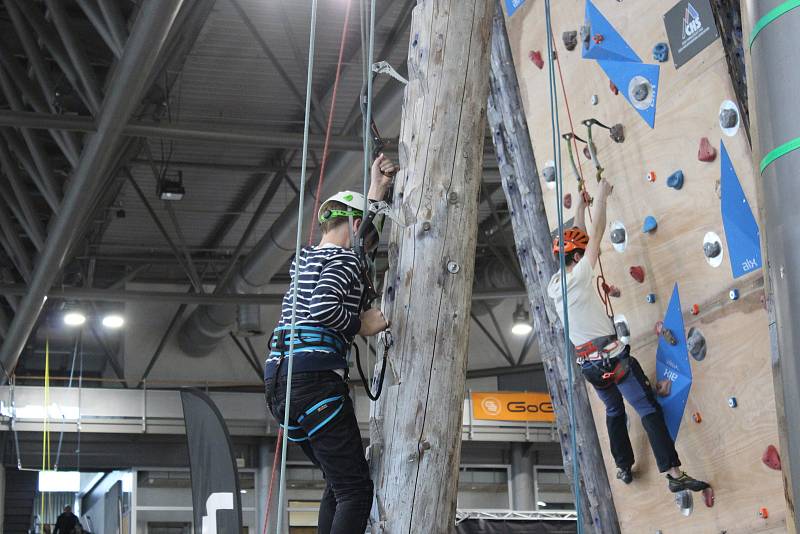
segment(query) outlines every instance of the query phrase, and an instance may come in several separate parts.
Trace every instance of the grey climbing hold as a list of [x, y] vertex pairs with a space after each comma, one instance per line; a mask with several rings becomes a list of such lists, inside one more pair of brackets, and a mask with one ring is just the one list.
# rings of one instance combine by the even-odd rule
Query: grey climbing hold
[[736, 126], [738, 122], [738, 113], [733, 109], [723, 109], [720, 113], [719, 117], [721, 128], [732, 128]]
[[624, 228], [617, 228], [612, 230], [610, 234], [610, 239], [613, 244], [621, 244], [625, 242], [626, 238], [626, 233]]
[[562, 39], [565, 47], [568, 51], [574, 50], [577, 45], [577, 31], [565, 31], [562, 35]]
[[614, 324], [617, 332], [618, 337], [626, 337], [630, 335], [630, 332], [628, 327], [626, 323], [621, 321]]
[[714, 258], [718, 256], [721, 252], [721, 244], [715, 241], [713, 242], [707, 242], [703, 244], [704, 255], [708, 258]]
[[542, 174], [546, 182], [552, 183], [555, 182], [556, 176], [556, 172], [555, 167], [547, 166], [542, 169]]
[[613, 141], [617, 143], [621, 143], [625, 141], [624, 131], [624, 127], [620, 122], [611, 126], [610, 131], [610, 136]]
[[687, 336], [687, 350], [696, 361], [702, 361], [706, 356], [707, 347], [705, 338], [699, 329], [693, 327], [689, 329]]
[[598, 98], [599, 97], [595, 94], [594, 93], [591, 97], [591, 101], [592, 105], [597, 105], [599, 101]]
[[688, 516], [692, 513], [693, 509], [693, 499], [692, 494], [689, 490], [685, 490], [679, 492], [675, 494], [675, 500], [676, 504], [684, 516]]
[[632, 96], [636, 101], [641, 102], [647, 99], [650, 89], [648, 83], [643, 82], [634, 86], [632, 92]]
[[584, 49], [589, 49], [591, 36], [591, 28], [589, 24], [587, 24], [580, 27], [580, 37], [583, 44]]

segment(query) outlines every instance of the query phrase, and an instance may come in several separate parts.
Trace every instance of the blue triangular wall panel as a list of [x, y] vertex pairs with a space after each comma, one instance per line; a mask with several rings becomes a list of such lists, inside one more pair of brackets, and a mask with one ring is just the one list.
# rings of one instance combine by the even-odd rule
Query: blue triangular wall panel
[[[585, 14], [585, 19], [590, 26], [591, 33], [589, 49], [582, 48], [582, 57], [586, 59], [628, 61], [633, 62], [641, 62], [641, 59], [591, 1], [587, 0]], [[594, 37], [600, 34], [603, 38], [601, 42], [596, 43]]]
[[668, 379], [673, 381], [669, 396], [657, 398], [663, 409], [666, 424], [671, 436], [675, 441], [682, 420], [692, 383], [692, 373], [688, 355], [685, 332], [677, 283], [676, 282], [663, 322], [664, 328], [670, 329], [677, 341], [676, 345], [671, 345], [660, 335], [656, 358], [656, 380]]
[[721, 161], [721, 209], [723, 223], [733, 277], [737, 278], [761, 268], [762, 264], [760, 240], [760, 231], [724, 144], [720, 142]]

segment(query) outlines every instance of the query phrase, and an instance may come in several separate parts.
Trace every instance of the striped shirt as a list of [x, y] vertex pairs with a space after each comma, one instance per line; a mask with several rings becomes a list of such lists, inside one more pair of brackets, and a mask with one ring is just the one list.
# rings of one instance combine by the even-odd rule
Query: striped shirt
[[[286, 328], [284, 335], [289, 336], [288, 330], [291, 325], [295, 270], [299, 267], [296, 314], [296, 325], [318, 328], [323, 328], [337, 337], [344, 347], [348, 347], [361, 327], [360, 314], [362, 291], [361, 265], [358, 256], [351, 250], [332, 245], [303, 248], [298, 261], [293, 259], [290, 271], [292, 281], [283, 299], [281, 317], [276, 328]], [[303, 372], [342, 369], [347, 369], [346, 351], [336, 351], [331, 348], [316, 347], [305, 351], [295, 350], [293, 372]], [[280, 355], [276, 351], [271, 351], [266, 361], [265, 378], [274, 377]], [[286, 373], [285, 364], [281, 370], [282, 375]]]

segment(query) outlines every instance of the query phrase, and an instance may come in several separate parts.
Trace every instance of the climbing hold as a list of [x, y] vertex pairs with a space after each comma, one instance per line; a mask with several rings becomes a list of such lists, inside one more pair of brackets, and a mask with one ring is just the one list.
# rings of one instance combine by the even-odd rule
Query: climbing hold
[[656, 173], [653, 171], [649, 171], [647, 175], [646, 176], [646, 180], [651, 183], [654, 183], [656, 180]]
[[[703, 494], [705, 505], [710, 508], [714, 506], [715, 500], [714, 490], [710, 486], [703, 490]], [[722, 534], [726, 533], [722, 530]]]
[[617, 143], [621, 143], [625, 141], [624, 131], [624, 127], [620, 122], [611, 126], [610, 131], [610, 136], [613, 141]]
[[599, 44], [603, 42], [604, 40], [604, 36], [601, 34], [596, 34], [593, 36], [593, 40], [595, 44]]
[[592, 105], [597, 105], [599, 100], [598, 101], [598, 96], [595, 94], [594, 93], [591, 97], [591, 101]]
[[649, 233], [655, 231], [657, 228], [657, 223], [656, 219], [652, 216], [648, 215], [645, 219], [643, 224], [642, 231], [645, 233]]
[[546, 182], [550, 183], [554, 183], [556, 179], [556, 170], [554, 165], [546, 165], [542, 170], [542, 174]]
[[698, 424], [702, 422], [702, 417], [700, 413], [698, 412], [694, 412], [692, 415], [692, 417], [695, 423], [699, 423]]
[[630, 335], [630, 332], [628, 328], [627, 323], [623, 321], [615, 322], [615, 328], [619, 337], [626, 337]]
[[583, 44], [584, 49], [588, 50], [590, 46], [591, 30], [590, 26], [587, 24], [580, 27], [580, 37]]
[[609, 81], [609, 87], [611, 91], [614, 95], [618, 95], [619, 94], [619, 90], [617, 86], [611, 81]]
[[612, 243], [616, 244], [620, 244], [625, 242], [626, 238], [625, 230], [623, 228], [619, 228], [611, 231], [611, 239]]
[[738, 402], [736, 398], [737, 397], [729, 397], [728, 400], [728, 404], [730, 408], [735, 408], [738, 406]]
[[740, 114], [736, 103], [730, 100], [726, 100], [721, 103], [719, 110], [719, 124], [723, 134], [730, 137], [737, 134], [740, 124], [739, 115]]
[[727, 109], [723, 109], [720, 113], [719, 118], [721, 127], [725, 129], [732, 128], [737, 124], [738, 120], [738, 115], [735, 110]]
[[622, 221], [613, 221], [610, 225], [610, 239], [615, 250], [621, 253], [625, 251], [627, 244], [627, 232]]
[[563, 200], [563, 204], [564, 208], [569, 209], [571, 208], [572, 204], [572, 198], [571, 193], [568, 193], [564, 195]]
[[722, 264], [724, 253], [719, 235], [714, 232], [708, 232], [704, 235], [703, 242], [703, 249], [706, 261], [712, 267], [717, 268]]
[[716, 159], [717, 151], [711, 144], [707, 136], [700, 139], [700, 144], [698, 152], [698, 160], [705, 162], [712, 162]]
[[691, 327], [687, 334], [687, 349], [691, 356], [697, 361], [701, 361], [706, 357], [707, 347], [705, 338], [698, 328]]
[[679, 190], [682, 188], [684, 180], [684, 174], [682, 170], [677, 170], [668, 177], [667, 182], [667, 186], [674, 189]]
[[632, 266], [629, 268], [629, 272], [632, 278], [634, 278], [638, 283], [643, 283], [645, 278], [645, 274], [644, 270], [642, 266]]
[[540, 51], [529, 51], [529, 58], [540, 70], [544, 67], [544, 62]]
[[678, 342], [671, 330], [667, 328], [662, 325], [660, 329], [660, 334], [670, 345], [675, 346], [679, 343]]
[[704, 255], [708, 258], [716, 258], [721, 252], [721, 244], [718, 242], [706, 242], [703, 246]]
[[652, 293], [649, 293], [646, 297], [646, 301], [651, 304], [655, 303], [656, 301], [656, 295]]
[[656, 395], [663, 397], [669, 396], [671, 389], [672, 381], [669, 379], [664, 379], [656, 382]]
[[769, 516], [768, 509], [765, 507], [763, 507], [759, 509], [759, 516], [764, 519], [767, 519]]
[[603, 289], [608, 293], [608, 295], [612, 297], [617, 298], [621, 297], [621, 291], [617, 286], [611, 285], [610, 286], [606, 284]]
[[454, 261], [449, 261], [447, 264], [447, 269], [449, 273], [454, 274], [458, 273], [460, 269], [460, 267], [458, 263]]
[[590, 160], [592, 159], [591, 153], [588, 147], [588, 145], [583, 147], [583, 153], [584, 157]]
[[781, 470], [781, 461], [779, 453], [777, 449], [774, 445], [769, 445], [764, 452], [762, 456], [762, 462], [768, 467], [774, 470]]
[[699, 313], [699, 308], [698, 304], [693, 304], [691, 309], [690, 310], [691, 314], [694, 315], [698, 315]]
[[691, 491], [687, 490], [679, 492], [675, 494], [675, 500], [676, 504], [684, 516], [688, 516], [692, 513], [693, 509], [693, 497]]
[[632, 89], [631, 95], [632, 95], [634, 100], [638, 102], [643, 102], [648, 97], [649, 93], [649, 84], [642, 82], [635, 85]]
[[669, 54], [669, 49], [667, 43], [661, 42], [655, 45], [652, 52], [654, 60], [660, 62], [666, 62], [668, 58]]
[[729, 298], [734, 301], [739, 299], [740, 294], [738, 289], [731, 289], [729, 293]]
[[577, 45], [577, 31], [566, 31], [562, 33], [562, 38], [565, 48], [569, 51], [574, 50]]

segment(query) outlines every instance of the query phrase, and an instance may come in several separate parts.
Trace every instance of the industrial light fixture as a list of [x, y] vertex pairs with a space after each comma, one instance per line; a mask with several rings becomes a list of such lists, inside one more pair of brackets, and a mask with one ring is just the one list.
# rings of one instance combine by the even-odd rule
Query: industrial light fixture
[[157, 194], [161, 200], [168, 201], [179, 201], [185, 196], [185, 190], [183, 186], [183, 179], [182, 171], [178, 171], [173, 174], [173, 173], [164, 172], [157, 182]]
[[65, 325], [75, 327], [83, 325], [86, 321], [86, 317], [81, 308], [76, 304], [72, 302], [67, 302], [63, 308], [63, 321]]
[[540, 507], [547, 507], [547, 503], [543, 501], [537, 501], [537, 506]]
[[529, 312], [525, 309], [523, 304], [519, 303], [513, 315], [512, 334], [519, 336], [529, 335], [532, 330], [532, 327], [530, 323], [530, 317]]
[[103, 317], [102, 322], [103, 326], [107, 328], [116, 329], [122, 327], [124, 324], [124, 319], [122, 315], [115, 313], [109, 313]]

